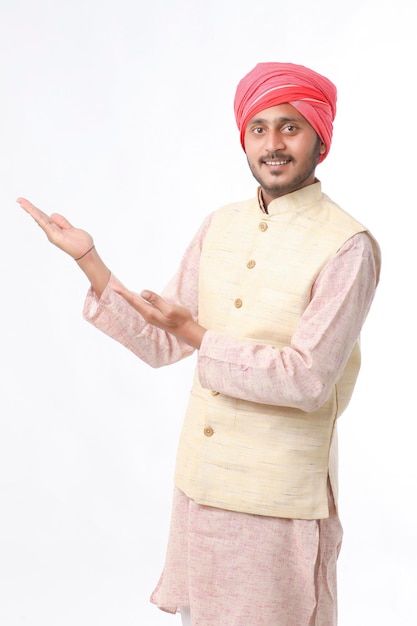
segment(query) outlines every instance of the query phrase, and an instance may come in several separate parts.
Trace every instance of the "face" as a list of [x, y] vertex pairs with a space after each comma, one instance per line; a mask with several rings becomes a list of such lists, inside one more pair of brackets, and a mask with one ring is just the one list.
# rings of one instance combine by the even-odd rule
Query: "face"
[[311, 184], [315, 181], [315, 169], [321, 154], [325, 154], [326, 148], [313, 128], [301, 114], [291, 105], [287, 103], [263, 110], [248, 122], [244, 138], [245, 149], [249, 166], [253, 175], [262, 188], [263, 199], [266, 205], [272, 200], [279, 197]]

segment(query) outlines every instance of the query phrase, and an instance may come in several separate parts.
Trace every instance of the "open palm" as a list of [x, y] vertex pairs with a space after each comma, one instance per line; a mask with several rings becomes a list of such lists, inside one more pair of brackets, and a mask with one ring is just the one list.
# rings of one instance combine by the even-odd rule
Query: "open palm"
[[93, 240], [90, 234], [83, 230], [73, 227], [67, 219], [60, 214], [54, 213], [49, 216], [31, 203], [30, 201], [24, 198], [18, 198], [17, 203], [32, 217], [45, 233], [50, 242], [71, 256], [76, 259], [85, 254], [93, 245]]

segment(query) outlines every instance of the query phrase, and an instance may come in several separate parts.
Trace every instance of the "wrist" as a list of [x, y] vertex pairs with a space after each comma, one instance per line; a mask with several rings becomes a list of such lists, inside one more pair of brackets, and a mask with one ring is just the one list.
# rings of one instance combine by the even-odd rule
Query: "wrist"
[[77, 263], [79, 261], [88, 255], [95, 247], [95, 245], [92, 245], [89, 249], [80, 256], [79, 257], [74, 259]]
[[111, 275], [109, 268], [105, 265], [94, 246], [76, 261], [81, 270], [82, 270], [89, 280], [92, 287], [99, 298], [109, 282]]
[[191, 346], [196, 349], [200, 348], [206, 329], [193, 320], [185, 330], [182, 336], [182, 339]]

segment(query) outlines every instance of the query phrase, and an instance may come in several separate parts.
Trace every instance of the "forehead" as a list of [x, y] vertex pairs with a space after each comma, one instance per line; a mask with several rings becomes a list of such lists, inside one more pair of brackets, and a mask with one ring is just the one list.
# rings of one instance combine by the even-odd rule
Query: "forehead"
[[289, 103], [285, 103], [264, 109], [258, 112], [249, 120], [247, 125], [263, 122], [272, 124], [281, 123], [285, 121], [297, 121], [300, 123], [308, 124], [307, 120], [300, 114], [294, 106]]

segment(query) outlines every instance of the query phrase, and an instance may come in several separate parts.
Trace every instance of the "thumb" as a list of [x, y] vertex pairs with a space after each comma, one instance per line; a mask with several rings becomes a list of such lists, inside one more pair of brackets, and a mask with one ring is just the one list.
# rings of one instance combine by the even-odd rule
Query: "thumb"
[[140, 294], [141, 297], [149, 303], [153, 305], [154, 306], [158, 306], [158, 301], [163, 300], [156, 293], [149, 290], [143, 290]]
[[59, 214], [55, 213], [54, 213], [50, 216], [50, 220], [60, 228], [63, 229], [69, 229], [73, 228], [72, 224], [63, 216]]
[[145, 300], [151, 305], [159, 310], [162, 314], [166, 315], [170, 309], [170, 305], [160, 296], [154, 292], [147, 290], [143, 290], [140, 295]]

